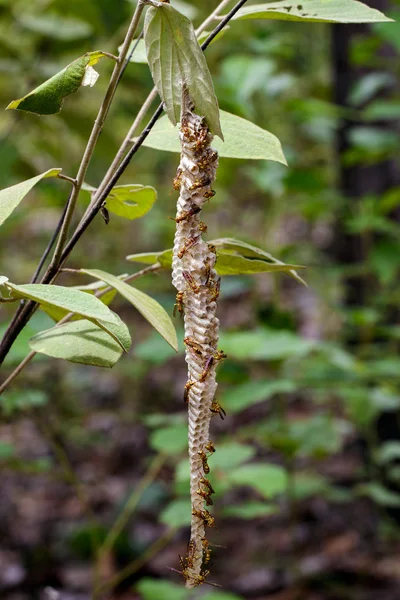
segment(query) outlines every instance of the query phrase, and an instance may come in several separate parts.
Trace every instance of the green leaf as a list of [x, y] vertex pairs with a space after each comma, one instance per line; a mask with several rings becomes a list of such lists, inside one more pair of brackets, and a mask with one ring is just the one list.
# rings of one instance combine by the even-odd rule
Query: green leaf
[[[228, 238], [223, 238], [212, 240], [208, 243], [215, 245], [217, 249], [217, 255], [216, 270], [219, 275], [229, 275], [252, 274], [272, 272], [285, 272], [293, 277], [298, 281], [306, 285], [294, 269], [303, 267], [296, 265], [286, 264], [276, 259], [271, 255], [263, 250], [242, 242]], [[150, 264], [160, 263], [164, 268], [171, 268], [172, 264], [172, 248], [158, 253], [143, 253], [130, 255], [126, 257], [128, 261]]]
[[222, 334], [220, 344], [230, 358], [241, 360], [280, 360], [296, 356], [304, 356], [310, 353], [315, 346], [315, 342], [303, 339], [292, 332], [263, 328], [251, 331], [235, 332], [227, 332]]
[[209, 460], [214, 469], [220, 469], [225, 472], [236, 469], [240, 465], [253, 457], [255, 453], [255, 449], [249, 445], [241, 444], [234, 442], [229, 443], [218, 444], [218, 452], [211, 456]]
[[51, 177], [55, 177], [63, 170], [59, 168], [55, 168], [47, 171], [30, 179], [4, 189], [0, 191], [0, 226], [8, 218], [19, 204], [34, 186], [40, 181], [45, 178]]
[[25, 28], [36, 33], [56, 39], [64, 41], [71, 41], [85, 38], [91, 35], [93, 31], [93, 27], [88, 22], [64, 15], [50, 14], [35, 15], [33, 14], [24, 14], [21, 12], [18, 16], [18, 22]]
[[272, 514], [276, 514], [280, 509], [276, 505], [263, 503], [264, 502], [247, 502], [246, 504], [240, 505], [234, 505], [228, 506], [223, 509], [223, 516], [230, 517], [235, 517], [243, 519], [247, 519], [264, 518]]
[[171, 454], [177, 454], [186, 450], [188, 445], [188, 441], [187, 424], [182, 423], [163, 428], [159, 428], [151, 434], [150, 441], [152, 448], [160, 452]]
[[392, 21], [379, 11], [355, 0], [284, 0], [279, 2], [273, 2], [266, 4], [259, 4], [246, 7], [239, 10], [233, 18], [233, 20], [242, 19], [269, 19], [293, 21], [323, 22], [330, 23], [373, 23]]
[[197, 113], [203, 115], [206, 119], [211, 132], [223, 139], [221, 128], [218, 103], [215, 93], [212, 80], [205, 57], [198, 42], [192, 22], [169, 4], [164, 3], [157, 8], [149, 7], [146, 14], [144, 28], [144, 36], [149, 67], [156, 87], [165, 105], [168, 117], [174, 125], [179, 121], [182, 101], [182, 88], [184, 83], [195, 106]]
[[253, 259], [249, 259], [239, 255], [222, 252], [217, 252], [217, 258], [216, 269], [219, 275], [231, 275], [252, 274], [272, 272], [285, 272], [290, 273], [296, 268], [302, 268], [297, 265], [278, 264], [260, 260]]
[[385, 463], [400, 459], [400, 441], [387, 441], [378, 449], [377, 454], [378, 461], [381, 463]]
[[255, 464], [245, 465], [239, 467], [234, 470], [230, 471], [229, 476], [230, 481], [238, 485], [250, 486], [254, 488], [266, 498], [270, 498], [275, 496], [284, 492], [287, 487], [287, 473], [284, 468], [277, 465]]
[[202, 596], [201, 600], [244, 600], [243, 596], [239, 596], [235, 594], [229, 592], [217, 590], [213, 591], [211, 591]]
[[[128, 57], [133, 47], [135, 49], [130, 59], [130, 62], [135, 63], [143, 64], [147, 64], [147, 57], [145, 43], [144, 39], [139, 40], [135, 39], [131, 44], [128, 53]], [[198, 38], [199, 45], [203, 43], [210, 33], [209, 31], [203, 31]], [[219, 40], [229, 29], [229, 27], [225, 27], [212, 41], [210, 45]], [[118, 47], [119, 52], [121, 51], [122, 45]], [[177, 4], [175, 0], [174, 3], [175, 8], [177, 8]]]
[[240, 412], [248, 407], [260, 402], [265, 401], [277, 394], [294, 392], [296, 388], [294, 383], [288, 380], [259, 380], [257, 381], [250, 381], [235, 386], [226, 391], [221, 398], [221, 403], [228, 410], [230, 414]]
[[[220, 157], [257, 160], [271, 160], [287, 165], [280, 142], [276, 136], [245, 119], [222, 110], [220, 111], [221, 125], [224, 132], [224, 142], [219, 139], [213, 140], [213, 146], [218, 152]], [[181, 151], [178, 130], [165, 116], [158, 120], [143, 145], [159, 150], [180, 153]]]
[[71, 362], [110, 368], [118, 361], [122, 354], [122, 349], [118, 343], [106, 332], [87, 320], [78, 321], [64, 324], [39, 333], [30, 339], [29, 344], [31, 349], [39, 353], [55, 358], [67, 360]]
[[6, 284], [12, 291], [14, 296], [18, 298], [27, 298], [36, 301], [45, 308], [50, 306], [54, 306], [77, 314], [90, 320], [109, 333], [121, 346], [126, 352], [130, 349], [131, 341], [128, 329], [118, 316], [107, 307], [97, 298], [79, 290], [61, 286], [37, 284], [16, 285], [9, 282]]
[[[93, 295], [97, 292], [108, 287], [104, 282], [98, 281], [85, 285], [72, 286], [72, 289], [77, 289]], [[53, 320], [57, 322], [64, 318], [69, 312], [54, 306], [41, 306], [41, 309], [49, 315]], [[108, 307], [116, 296], [117, 291], [113, 289], [98, 298], [100, 301]], [[70, 319], [70, 321], [79, 320], [83, 318], [79, 315], [74, 314]], [[118, 277], [122, 279], [128, 275], [124, 274]]]
[[132, 304], [171, 346], [174, 350], [178, 351], [178, 343], [175, 329], [171, 319], [162, 306], [150, 296], [122, 281], [113, 275], [100, 270], [81, 269], [80, 272], [85, 273], [92, 277], [102, 280], [115, 289]]
[[106, 206], [110, 213], [132, 220], [142, 217], [150, 211], [157, 198], [157, 193], [154, 187], [135, 184], [130, 185], [121, 185], [113, 188], [106, 200]]
[[[292, 276], [299, 282], [306, 286], [307, 285], [294, 269], [295, 265], [287, 265], [274, 257], [269, 253], [259, 248], [242, 241], [231, 238], [220, 238], [209, 242], [216, 246], [219, 255], [221, 249], [225, 251], [234, 252], [243, 257], [263, 260], [268, 261], [273, 265], [279, 265], [284, 268], [276, 269], [277, 270], [287, 271]], [[257, 269], [260, 265], [257, 264], [255, 268]], [[218, 264], [216, 267], [217, 271], [219, 270]], [[254, 272], [264, 272], [262, 271], [251, 271]], [[298, 268], [305, 268], [303, 267], [295, 266]], [[245, 263], [242, 267], [246, 267]]]
[[144, 600], [187, 600], [189, 596], [190, 592], [181, 585], [176, 584], [164, 580], [145, 578], [141, 578], [139, 582], [136, 586], [136, 590], [140, 593], [140, 597]]
[[400, 494], [393, 492], [377, 482], [371, 482], [369, 483], [361, 484], [356, 487], [356, 491], [361, 495], [365, 495], [369, 497], [377, 504], [382, 506], [391, 507], [395, 508], [400, 506]]
[[16, 109], [43, 115], [54, 114], [60, 112], [65, 97], [74, 93], [82, 86], [94, 84], [96, 77], [92, 77], [96, 73], [92, 67], [106, 55], [101, 51], [93, 51], [85, 54], [71, 63], [61, 71], [49, 79], [22, 98], [12, 101], [7, 107], [7, 109]]
[[25, 389], [23, 390], [10, 390], [0, 396], [0, 407], [5, 416], [9, 416], [19, 410], [24, 410], [42, 406], [48, 403], [48, 395], [41, 390], [29, 389]]
[[167, 506], [165, 510], [161, 512], [160, 518], [160, 522], [166, 525], [171, 528], [176, 528], [189, 525], [191, 520], [191, 505], [190, 500], [184, 500], [180, 499], [172, 502]]

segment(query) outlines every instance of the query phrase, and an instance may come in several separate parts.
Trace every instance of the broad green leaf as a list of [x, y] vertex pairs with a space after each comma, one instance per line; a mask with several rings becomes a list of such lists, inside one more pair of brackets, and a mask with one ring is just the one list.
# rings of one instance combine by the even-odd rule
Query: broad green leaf
[[171, 346], [174, 350], [178, 351], [178, 343], [175, 329], [171, 319], [162, 306], [151, 297], [139, 290], [120, 280], [113, 275], [100, 270], [82, 269], [80, 271], [105, 282], [116, 290], [131, 303]]
[[[147, 64], [147, 58], [145, 44], [144, 39], [138, 40], [134, 39], [131, 44], [128, 53], [129, 57], [133, 48], [135, 48], [133, 53], [130, 58], [130, 62], [136, 63]], [[118, 51], [121, 52], [122, 45], [118, 47]]]
[[7, 188], [0, 191], [0, 225], [2, 225], [7, 218], [11, 215], [14, 210], [34, 186], [40, 181], [45, 178], [52, 177], [56, 177], [61, 172], [61, 168], [55, 168], [47, 171], [30, 179]]
[[190, 592], [184, 588], [181, 584], [176, 584], [165, 580], [145, 578], [141, 578], [135, 589], [140, 593], [140, 597], [144, 600], [189, 600]]
[[131, 343], [129, 332], [126, 326], [117, 315], [108, 308], [97, 298], [82, 291], [62, 286], [35, 284], [17, 285], [7, 282], [7, 286], [12, 290], [14, 296], [18, 298], [27, 298], [35, 301], [44, 307], [53, 306], [72, 312], [84, 317], [93, 322], [106, 331], [118, 342], [125, 351], [129, 350]]
[[[147, 64], [147, 57], [145, 43], [144, 39], [139, 40], [135, 39], [131, 44], [128, 53], [128, 57], [133, 47], [135, 49], [130, 59], [130, 62], [143, 64]], [[199, 44], [202, 44], [207, 38], [210, 33], [209, 31], [204, 31], [197, 37]], [[211, 45], [220, 39], [227, 31], [230, 27], [226, 27], [212, 40]], [[118, 50], [121, 51], [122, 46], [119, 46]], [[177, 8], [175, 0], [174, 2], [175, 9]]]
[[93, 27], [88, 22], [64, 15], [51, 14], [43, 14], [39, 15], [29, 14], [25, 14], [21, 11], [18, 17], [18, 23], [27, 29], [36, 33], [56, 39], [66, 41], [70, 41], [85, 38], [91, 35], [93, 31]]
[[191, 520], [191, 507], [190, 500], [184, 500], [180, 499], [172, 502], [161, 513], [160, 518], [160, 522], [166, 525], [171, 528], [177, 528], [183, 526], [189, 525]]
[[212, 80], [205, 57], [198, 42], [192, 22], [169, 4], [164, 3], [157, 8], [149, 7], [146, 14], [144, 28], [144, 36], [149, 67], [156, 87], [165, 105], [167, 114], [172, 123], [176, 125], [180, 118], [182, 99], [182, 89], [184, 83], [195, 106], [197, 113], [205, 117], [211, 132], [223, 139], [221, 128], [218, 103], [215, 93]]
[[233, 20], [242, 19], [269, 19], [293, 21], [323, 22], [330, 23], [372, 23], [392, 21], [379, 11], [355, 0], [284, 0], [277, 2], [273, 2], [266, 4], [259, 4], [246, 7], [239, 10], [233, 18]]
[[400, 441], [388, 441], [383, 444], [377, 451], [377, 458], [380, 463], [385, 463], [400, 459]]
[[64, 324], [39, 333], [29, 340], [30, 348], [36, 352], [49, 356], [66, 360], [76, 363], [81, 363], [101, 367], [107, 367], [111, 368], [119, 359], [123, 352], [121, 346], [106, 332], [91, 322], [86, 320], [82, 320]]
[[226, 506], [223, 510], [223, 516], [230, 517], [235, 517], [243, 519], [247, 519], [264, 518], [272, 514], [276, 514], [279, 510], [279, 507], [273, 504], [268, 504], [260, 502], [247, 502], [246, 504], [240, 505], [234, 505]]
[[160, 452], [171, 454], [177, 454], [186, 450], [188, 445], [188, 439], [187, 424], [183, 423], [156, 429], [152, 434], [150, 438], [150, 443], [152, 448]]
[[129, 255], [125, 258], [132, 262], [143, 264], [154, 264], [159, 263], [166, 268], [171, 268], [172, 262], [172, 248], [164, 251], [150, 253], [141, 253]]
[[213, 591], [211, 591], [202, 596], [201, 600], [244, 600], [243, 596], [239, 596], [235, 594], [229, 592], [217, 590]]
[[[302, 266], [286, 264], [276, 259], [271, 255], [263, 250], [242, 242], [228, 238], [223, 238], [212, 240], [208, 243], [215, 245], [217, 249], [217, 262], [215, 267], [218, 275], [230, 275], [251, 274], [273, 272], [285, 272], [293, 277], [298, 281], [306, 285], [304, 281], [299, 277], [295, 269], [302, 268]], [[157, 253], [143, 253], [130, 255], [126, 257], [128, 261], [150, 264], [160, 263], [164, 268], [171, 268], [172, 264], [172, 250], [170, 249]]]
[[142, 217], [150, 211], [157, 198], [157, 193], [154, 187], [148, 186], [144, 186], [137, 184], [125, 185], [115, 186], [110, 193], [106, 200], [106, 206], [110, 213], [132, 220]]
[[239, 412], [257, 403], [267, 400], [277, 394], [284, 394], [293, 392], [296, 388], [295, 384], [288, 380], [255, 380], [234, 386], [226, 391], [221, 398], [222, 405], [227, 408], [230, 414]]
[[0, 396], [0, 407], [5, 416], [9, 416], [19, 410], [24, 411], [22, 410], [30, 409], [46, 405], [49, 398], [47, 394], [42, 390], [28, 389], [22, 389], [20, 390], [10, 390]]
[[17, 100], [12, 101], [7, 107], [7, 109], [16, 109], [43, 115], [54, 114], [60, 112], [65, 97], [74, 93], [82, 86], [87, 85], [93, 85], [97, 76], [94, 71], [93, 67], [105, 54], [101, 51], [94, 51], [85, 54], [71, 63], [61, 71], [49, 79], [25, 96]]
[[382, 506], [391, 507], [400, 507], [400, 494], [392, 491], [377, 482], [371, 482], [369, 483], [361, 484], [356, 487], [356, 491], [361, 495], [366, 495], [372, 499], [375, 503]]
[[[71, 286], [71, 289], [77, 289], [93, 295], [97, 292], [108, 287], [104, 282], [98, 281], [85, 285]], [[70, 312], [57, 307], [48, 305], [50, 306], [41, 306], [41, 309], [49, 315], [53, 320], [58, 322]], [[113, 289], [99, 297], [99, 300], [108, 307], [116, 296], [117, 291]], [[74, 314], [70, 319], [71, 321], [83, 319], [80, 315], [79, 315]], [[128, 275], [124, 274], [118, 277], [122, 279]]]
[[239, 255], [222, 252], [217, 252], [217, 258], [216, 269], [219, 275], [232, 275], [251, 274], [273, 272], [286, 272], [290, 273], [296, 268], [302, 268], [297, 265], [276, 264], [265, 261], [253, 259], [249, 259]]
[[229, 356], [231, 358], [239, 360], [280, 360], [296, 356], [304, 356], [310, 353], [315, 346], [315, 342], [304, 339], [289, 331], [281, 331], [264, 328], [250, 331], [222, 333], [221, 338], [220, 345]]
[[266, 498], [270, 498], [275, 496], [284, 492], [287, 487], [287, 473], [285, 469], [277, 465], [268, 464], [253, 464], [249, 465], [243, 465], [229, 472], [228, 476], [230, 481], [238, 485], [242, 485], [251, 486], [259, 492]]
[[[222, 238], [211, 241], [210, 243], [216, 246], [217, 250], [221, 248], [228, 251], [234, 252], [246, 258], [253, 258], [270, 261], [273, 265], [280, 265], [283, 267], [287, 266], [290, 267], [290, 265], [286, 265], [274, 257], [269, 253], [259, 248], [245, 242], [231, 238]], [[297, 273], [293, 267], [288, 269], [289, 274], [295, 278], [300, 283], [307, 285], [301, 277]], [[297, 266], [296, 268], [305, 268]]]
[[[218, 152], [220, 157], [259, 160], [271, 160], [287, 165], [280, 142], [276, 136], [245, 119], [222, 110], [220, 111], [221, 125], [224, 132], [224, 141], [215, 138], [212, 145]], [[160, 150], [179, 153], [181, 152], [178, 129], [165, 116], [158, 120], [143, 145]]]

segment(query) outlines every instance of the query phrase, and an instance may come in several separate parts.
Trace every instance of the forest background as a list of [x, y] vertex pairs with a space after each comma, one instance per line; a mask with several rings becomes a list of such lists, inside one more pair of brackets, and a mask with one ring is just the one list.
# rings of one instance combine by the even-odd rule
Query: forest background
[[[228, 417], [212, 424], [219, 451], [210, 459], [216, 490], [214, 511], [218, 525], [213, 537], [215, 545], [211, 580], [223, 585], [223, 592], [203, 585], [196, 595], [211, 600], [269, 599], [278, 600], [394, 600], [400, 593], [400, 373], [399, 342], [400, 168], [398, 163], [400, 104], [400, 3], [376, 1], [374, 6], [398, 21], [367, 26], [251, 21], [236, 21], [206, 53], [221, 108], [250, 120], [279, 137], [290, 167], [271, 162], [221, 159], [214, 197], [207, 208], [208, 238], [235, 237], [261, 247], [285, 262], [306, 266], [307, 288], [283, 274], [223, 278], [219, 315], [222, 323], [221, 346], [229, 356], [219, 370], [220, 396]], [[190, 517], [186, 452], [187, 427], [182, 392], [186, 377], [185, 364], [127, 303], [117, 296], [113, 305], [129, 325], [134, 342], [131, 353], [107, 371], [37, 356], [1, 398], [0, 459], [2, 474], [0, 505], [0, 596], [6, 600], [46, 599], [57, 589], [59, 600], [89, 600], [95, 571], [99, 592], [109, 598], [184, 599], [190, 596], [167, 566], [178, 567], [178, 554], [184, 554]], [[19, 97], [89, 50], [117, 51], [133, 8], [127, 0], [0, 1], [0, 107]], [[100, 79], [94, 88], [84, 88], [66, 100], [62, 114], [46, 117], [10, 112], [0, 113], [0, 188], [6, 187], [56, 166], [68, 174], [75, 174], [113, 64], [99, 64]], [[99, 215], [75, 250], [68, 267], [100, 268], [115, 274], [131, 273], [137, 265], [125, 261], [128, 254], [171, 248], [176, 196], [172, 186], [178, 155], [142, 147], [120, 182], [154, 186], [159, 200], [144, 218], [131, 222], [112, 215], [107, 227]], [[45, 179], [3, 226], [0, 241], [2, 271], [17, 282], [28, 282], [63, 210], [66, 184]], [[146, 64], [131, 63], [125, 73], [89, 170], [87, 183], [97, 185], [153, 83]], [[29, 351], [28, 339], [53, 323], [44, 313], [37, 313], [15, 343], [6, 363], [9, 373]], [[137, 283], [172, 313], [175, 298], [168, 273], [160, 273]], [[199, 24], [216, 5], [209, 0], [172, 3]], [[1, 327], [5, 329], [13, 310], [7, 306], [1, 309]], [[71, 275], [64, 275], [63, 285], [76, 285]], [[82, 193], [81, 211], [89, 198]]]

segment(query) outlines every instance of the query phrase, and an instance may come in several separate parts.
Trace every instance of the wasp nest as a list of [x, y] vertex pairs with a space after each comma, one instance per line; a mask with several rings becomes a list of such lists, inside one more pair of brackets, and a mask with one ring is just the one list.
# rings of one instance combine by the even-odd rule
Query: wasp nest
[[183, 96], [180, 131], [181, 159], [173, 186], [181, 192], [177, 204], [176, 233], [174, 242], [172, 280], [177, 292], [175, 309], [184, 315], [186, 355], [188, 370], [188, 380], [185, 386], [184, 398], [188, 405], [190, 480], [190, 490], [192, 507], [191, 536], [186, 557], [181, 558], [182, 573], [185, 578], [187, 587], [193, 587], [203, 582], [208, 572], [204, 568], [210, 560], [210, 550], [206, 535], [206, 527], [214, 527], [214, 519], [205, 507], [212, 504], [211, 496], [214, 491], [208, 479], [209, 468], [207, 458], [215, 449], [209, 438], [210, 421], [213, 414], [224, 416], [223, 410], [215, 400], [216, 388], [216, 366], [225, 356], [222, 351], [218, 351], [219, 323], [216, 314], [220, 285], [220, 278], [215, 271], [216, 249], [201, 238], [207, 228], [200, 217], [203, 206], [215, 193], [211, 187], [215, 179], [218, 162], [218, 153], [211, 148], [212, 135], [204, 118], [196, 114], [190, 98], [185, 92]]

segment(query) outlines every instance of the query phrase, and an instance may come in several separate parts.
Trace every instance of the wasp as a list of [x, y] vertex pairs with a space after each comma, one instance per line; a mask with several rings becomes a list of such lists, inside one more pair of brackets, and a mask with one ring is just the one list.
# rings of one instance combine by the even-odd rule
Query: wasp
[[209, 474], [210, 470], [210, 467], [209, 467], [206, 453], [203, 451], [198, 451], [198, 454], [202, 462], [203, 470], [205, 474]]
[[189, 394], [190, 390], [196, 382], [194, 381], [188, 380], [186, 384], [185, 383], [184, 394], [184, 402], [187, 403], [188, 403], [189, 399]]
[[203, 477], [203, 478], [200, 479], [200, 484], [208, 488], [210, 494], [214, 494], [215, 492], [209, 480]]
[[215, 527], [215, 521], [214, 517], [210, 514], [208, 510], [199, 511], [194, 509], [192, 512], [192, 515], [195, 516], [204, 521], [204, 524], [210, 528]]
[[204, 537], [200, 539], [202, 539], [202, 543], [204, 558], [204, 564], [208, 564], [210, 562], [211, 556], [211, 549], [210, 549], [208, 540]]
[[215, 448], [213, 443], [210, 439], [204, 447], [205, 449], [206, 450], [212, 454], [213, 453], [215, 453]]
[[192, 349], [195, 354], [199, 356], [202, 356], [202, 349], [201, 345], [193, 340], [189, 337], [185, 337], [184, 340], [185, 345]]
[[194, 279], [191, 274], [187, 271], [182, 271], [182, 274], [185, 279], [187, 283], [194, 293], [198, 293], [200, 292], [200, 288], [196, 283]]
[[218, 413], [220, 417], [223, 421], [225, 419], [226, 413], [224, 409], [222, 407], [219, 402], [215, 401], [213, 401], [211, 405], [210, 411], [214, 414], [217, 415]]
[[184, 292], [178, 292], [176, 296], [176, 301], [174, 305], [173, 314], [174, 318], [176, 315], [176, 311], [180, 312], [180, 316], [182, 316], [184, 312], [183, 301], [184, 296]]
[[194, 540], [190, 540], [188, 544], [187, 551], [187, 562], [189, 565], [189, 561], [192, 563], [196, 557], [195, 552], [196, 554], [196, 543]]
[[201, 211], [201, 208], [198, 206], [194, 206], [194, 207], [184, 212], [178, 217], [177, 218], [169, 217], [170, 219], [175, 221], [177, 223], [183, 222], [185, 220], [193, 216]]
[[176, 175], [173, 181], [173, 188], [177, 191], [179, 191], [181, 186], [182, 180], [182, 176], [183, 172], [181, 168], [178, 168]]
[[107, 226], [110, 221], [110, 217], [109, 212], [106, 206], [106, 202], [105, 200], [101, 206], [100, 211], [100, 212]]
[[205, 501], [207, 506], [213, 505], [213, 502], [210, 496], [210, 493], [206, 490], [198, 489], [196, 493], [202, 497]]
[[201, 585], [205, 583], [214, 587], [222, 588], [223, 587], [218, 584], [211, 582], [206, 581], [206, 577], [210, 574], [208, 570], [201, 572], [200, 575], [190, 575], [187, 568], [180, 571], [171, 567], [167, 567], [172, 571], [182, 575], [186, 581], [190, 580], [193, 581], [194, 585]]
[[208, 185], [210, 185], [211, 181], [209, 177], [208, 176], [204, 176], [203, 178], [195, 180], [191, 186], [189, 187], [189, 191], [193, 191], [202, 187], [204, 187]]
[[215, 190], [211, 189], [206, 191], [205, 191], [203, 195], [204, 198], [209, 199], [215, 196], [216, 194]]
[[207, 231], [208, 227], [207, 227], [206, 223], [205, 223], [202, 221], [200, 221], [199, 226], [199, 231], [203, 232], [203, 233]]
[[214, 354], [207, 357], [203, 370], [202, 374], [199, 380], [199, 382], [204, 382], [206, 379], [214, 363], [220, 362], [222, 360], [228, 356], [221, 350], [222, 351], [218, 351]]
[[216, 302], [220, 294], [220, 292], [221, 278], [219, 277], [215, 283], [214, 281], [214, 285], [212, 288], [213, 292], [211, 296], [210, 301], [211, 302], [215, 301]]
[[194, 237], [190, 238], [186, 238], [183, 246], [179, 251], [177, 255], [181, 260], [182, 258], [187, 251], [198, 243], [200, 236], [199, 236], [195, 238]]

